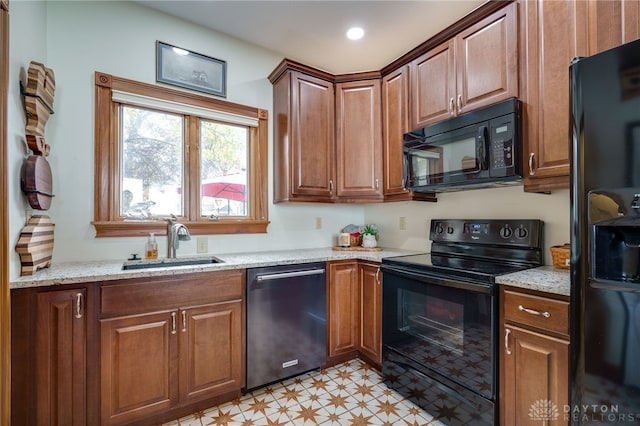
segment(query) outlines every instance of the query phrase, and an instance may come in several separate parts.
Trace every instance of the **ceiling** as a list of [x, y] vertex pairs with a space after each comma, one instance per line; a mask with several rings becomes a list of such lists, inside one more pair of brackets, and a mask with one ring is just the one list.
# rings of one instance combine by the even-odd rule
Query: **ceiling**
[[[432, 0], [410, 1], [399, 0], [359, 1], [267, 1], [238, 0], [234, 1], [140, 0], [137, 3], [212, 29], [273, 51], [282, 56], [336, 74], [374, 70], [378, 70], [409, 51], [482, 4], [485, 0]], [[345, 35], [348, 28], [355, 25], [364, 27], [365, 37], [357, 41], [349, 41]]]

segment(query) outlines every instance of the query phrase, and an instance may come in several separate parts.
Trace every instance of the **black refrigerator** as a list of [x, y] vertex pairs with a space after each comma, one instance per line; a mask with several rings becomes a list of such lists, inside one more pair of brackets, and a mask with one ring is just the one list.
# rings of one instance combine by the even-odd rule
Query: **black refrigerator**
[[571, 124], [571, 292], [572, 304], [571, 403], [570, 407], [558, 407], [573, 424], [593, 425], [640, 424], [640, 39], [587, 58], [575, 59], [570, 66]]

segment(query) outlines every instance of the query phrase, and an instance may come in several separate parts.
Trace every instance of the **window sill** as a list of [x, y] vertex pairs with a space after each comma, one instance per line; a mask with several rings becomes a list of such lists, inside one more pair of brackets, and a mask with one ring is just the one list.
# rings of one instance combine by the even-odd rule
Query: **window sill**
[[[241, 234], [266, 233], [269, 221], [235, 219], [222, 219], [215, 221], [209, 221], [179, 222], [186, 225], [191, 235], [226, 234]], [[166, 221], [161, 220], [153, 221], [135, 221], [91, 222], [96, 230], [96, 238], [107, 237], [130, 237], [139, 236], [144, 237], [153, 232], [157, 235], [166, 235], [167, 225]]]

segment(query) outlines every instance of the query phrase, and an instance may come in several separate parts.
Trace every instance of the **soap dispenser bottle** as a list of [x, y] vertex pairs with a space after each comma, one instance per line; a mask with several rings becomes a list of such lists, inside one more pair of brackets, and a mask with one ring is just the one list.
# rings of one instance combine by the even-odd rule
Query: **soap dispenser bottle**
[[148, 259], [157, 259], [158, 255], [158, 249], [157, 244], [154, 233], [150, 233], [149, 237], [146, 243], [145, 252], [145, 257]]

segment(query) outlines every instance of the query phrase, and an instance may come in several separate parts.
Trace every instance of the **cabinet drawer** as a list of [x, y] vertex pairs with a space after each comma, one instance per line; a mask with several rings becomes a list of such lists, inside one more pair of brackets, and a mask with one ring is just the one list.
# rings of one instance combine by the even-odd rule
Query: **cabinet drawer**
[[202, 305], [237, 299], [242, 299], [244, 293], [245, 269], [240, 270], [229, 270], [204, 273], [169, 276], [151, 277], [124, 280], [102, 284], [100, 291], [100, 317], [116, 316], [142, 313], [160, 310]]
[[569, 334], [569, 303], [565, 301], [556, 300], [533, 295], [518, 293], [504, 290], [504, 322], [513, 322], [567, 335]]

